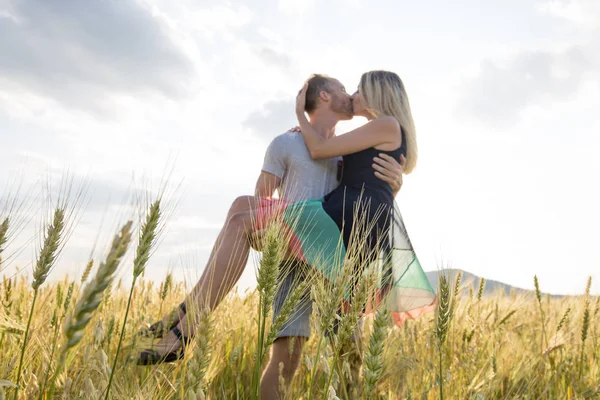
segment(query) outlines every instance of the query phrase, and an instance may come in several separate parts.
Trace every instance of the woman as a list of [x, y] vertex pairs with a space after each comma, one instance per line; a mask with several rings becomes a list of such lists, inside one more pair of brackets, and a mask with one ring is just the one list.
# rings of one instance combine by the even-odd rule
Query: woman
[[[275, 215], [283, 217], [283, 223], [290, 233], [291, 253], [314, 268], [327, 279], [333, 280], [345, 261], [350, 259], [358, 266], [379, 262], [384, 272], [380, 284], [379, 299], [385, 301], [397, 323], [416, 316], [434, 305], [435, 294], [417, 260], [403, 225], [401, 217], [394, 205], [394, 196], [389, 185], [375, 177], [371, 166], [374, 155], [385, 153], [397, 160], [402, 153], [406, 159], [405, 173], [410, 173], [416, 165], [417, 151], [415, 131], [408, 99], [402, 82], [397, 74], [387, 71], [373, 71], [363, 74], [357, 91], [353, 96], [354, 114], [366, 117], [369, 123], [346, 134], [326, 139], [318, 134], [309, 122], [305, 114], [307, 83], [297, 97], [296, 112], [303, 137], [313, 159], [343, 156], [344, 170], [340, 186], [322, 199], [288, 203], [279, 200], [246, 198], [246, 210], [233, 216], [242, 221], [239, 235], [246, 234], [266, 227]], [[147, 350], [141, 353], [138, 364], [149, 364], [172, 361], [182, 357], [183, 352], [178, 350], [190, 339], [181, 333], [187, 330], [186, 318], [182, 319], [159, 344], [158, 350]], [[237, 245], [234, 239], [225, 240], [220, 237], [212, 252], [220, 251], [225, 255], [230, 248], [232, 256]], [[218, 290], [216, 294], [200, 294], [208, 304], [203, 305], [213, 309], [225, 295]], [[219, 283], [226, 278], [220, 275], [214, 279]], [[242, 249], [242, 253], [247, 259], [247, 249]]]

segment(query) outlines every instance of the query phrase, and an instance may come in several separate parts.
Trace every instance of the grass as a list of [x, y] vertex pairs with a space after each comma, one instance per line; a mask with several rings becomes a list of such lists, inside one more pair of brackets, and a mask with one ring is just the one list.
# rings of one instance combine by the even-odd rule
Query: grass
[[[398, 327], [391, 327], [389, 314], [383, 310], [365, 321], [364, 333], [357, 344], [351, 339], [359, 314], [377, 277], [369, 274], [358, 280], [351, 294], [353, 300], [349, 313], [338, 315], [340, 302], [353, 279], [349, 263], [331, 284], [308, 277], [291, 294], [278, 317], [272, 322], [271, 307], [277, 286], [285, 244], [274, 230], [267, 232], [256, 291], [229, 295], [213, 313], [201, 308], [188, 317], [198, 333], [184, 359], [178, 363], [148, 367], [135, 366], [137, 351], [151, 344], [137, 332], [178, 304], [187, 292], [186, 283], [175, 281], [170, 273], [160, 284], [145, 279], [143, 274], [162, 227], [162, 204], [157, 201], [149, 204], [138, 229], [129, 221], [116, 233], [107, 254], [82, 266], [82, 276], [46, 281], [63, 244], [64, 213], [58, 207], [47, 226], [33, 275], [4, 276], [0, 283], [0, 398], [36, 399], [259, 399], [259, 378], [269, 359], [269, 348], [293, 307], [308, 289], [315, 300], [311, 339], [305, 344], [301, 365], [287, 392], [287, 399], [520, 399], [539, 398], [592, 399], [600, 397], [600, 300], [590, 295], [591, 279], [582, 296], [543, 299], [539, 280], [534, 276], [535, 291], [531, 294], [484, 295], [485, 279], [475, 286], [440, 275], [438, 291], [438, 310]], [[138, 236], [133, 261], [133, 284], [127, 288], [113, 283], [136, 231]], [[10, 217], [2, 217], [0, 224], [0, 251], [10, 242]]]
[[[552, 299], [547, 310], [546, 326], [561, 330], [569, 340], [552, 352], [555, 365], [551, 366], [548, 356], [540, 353], [538, 344], [540, 339], [539, 306], [535, 297], [497, 295], [481, 298], [479, 315], [470, 307], [468, 296], [455, 299], [453, 323], [449, 326], [444, 346], [438, 348], [434, 315], [427, 315], [400, 328], [385, 331], [378, 325], [373, 332], [368, 321], [364, 340], [367, 351], [358, 386], [369, 398], [382, 399], [410, 398], [417, 399], [439, 399], [438, 351], [443, 351], [444, 395], [448, 398], [477, 399], [538, 398], [593, 399], [600, 395], [600, 349], [593, 317], [583, 298]], [[136, 367], [132, 362], [120, 362], [116, 368], [111, 396], [116, 399], [147, 398], [181, 399], [184, 392], [202, 393], [208, 398], [251, 398], [254, 394], [251, 384], [255, 373], [258, 336], [256, 321], [259, 299], [258, 293], [254, 292], [244, 296], [230, 295], [212, 316], [210, 342], [195, 351], [196, 355], [176, 364], [145, 368]], [[56, 399], [65, 394], [70, 398], [98, 399], [107, 385], [111, 371], [106, 363], [115, 356], [118, 343], [117, 336], [124, 318], [128, 292], [124, 288], [117, 290], [90, 317], [89, 323], [80, 330], [78, 347], [71, 346], [67, 355], [68, 367], [63, 374], [54, 366], [50, 378], [56, 381]], [[47, 334], [53, 312], [44, 313], [42, 309], [62, 308], [65, 304], [57, 304], [56, 293], [62, 283], [47, 284], [41, 296], [42, 304], [36, 307], [24, 360], [19, 395], [22, 399], [38, 397], [56, 339], [55, 335]], [[22, 331], [17, 328], [25, 325], [33, 290], [24, 278], [12, 278], [10, 297], [12, 303], [9, 316], [2, 310], [0, 329], [5, 336], [0, 359], [0, 378], [15, 383], [17, 363], [22, 345]], [[307, 398], [314, 374], [313, 398], [327, 398], [328, 365], [332, 365], [333, 351], [321, 343], [319, 360], [315, 358], [320, 337], [315, 334], [306, 345], [302, 363], [289, 391], [291, 398]], [[132, 356], [136, 327], [158, 317], [160, 305], [159, 287], [145, 290], [141, 297], [139, 287], [148, 285], [148, 281], [140, 280], [131, 307], [138, 312], [124, 338], [124, 352]], [[184, 296], [184, 285], [175, 282], [164, 300], [174, 305]], [[496, 324], [486, 316], [495, 310], [496, 304], [503, 319]], [[464, 330], [473, 331], [472, 338], [465, 344], [459, 337]], [[341, 398], [342, 388], [332, 380], [337, 396]], [[2, 388], [8, 395], [12, 389], [7, 385]], [[119, 327], [109, 328], [110, 320]], [[187, 370], [204, 372], [188, 374]], [[491, 341], [496, 336], [498, 347]], [[563, 318], [568, 309], [570, 318]], [[497, 366], [493, 372], [492, 358]], [[58, 346], [64, 351], [65, 342]], [[90, 392], [90, 381], [95, 389]]]

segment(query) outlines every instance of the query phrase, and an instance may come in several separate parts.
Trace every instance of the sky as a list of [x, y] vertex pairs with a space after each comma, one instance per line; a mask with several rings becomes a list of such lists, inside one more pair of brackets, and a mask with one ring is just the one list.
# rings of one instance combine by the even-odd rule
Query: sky
[[[600, 3], [596, 0], [409, 1], [323, 0], [197, 1], [137, 0], [108, 0], [99, 2], [27, 0], [0, 0], [0, 200], [0, 210], [8, 210], [6, 198], [28, 198], [21, 210], [23, 224], [10, 241], [1, 273], [14, 274], [18, 267], [29, 275], [40, 241], [40, 229], [66, 176], [85, 189], [83, 199], [75, 201], [70, 236], [49, 279], [80, 275], [90, 256], [101, 259], [115, 230], [126, 218], [139, 218], [139, 205], [165, 188], [166, 218], [163, 232], [144, 276], [160, 281], [170, 270], [177, 278], [192, 281], [199, 277], [231, 202], [239, 195], [252, 194], [269, 141], [295, 124], [294, 96], [311, 72], [335, 76], [353, 93], [363, 72], [382, 68], [398, 73], [406, 85], [417, 130], [419, 157], [417, 169], [406, 177], [397, 199], [412, 241], [425, 271], [449, 266], [524, 288], [532, 288], [536, 273], [543, 291], [560, 294], [583, 293], [588, 275], [594, 278], [592, 291], [599, 294], [600, 192], [597, 178], [600, 173]], [[242, 289], [254, 284], [256, 254], [239, 282]], [[339, 135], [366, 121], [359, 119], [338, 124]], [[131, 275], [131, 262], [125, 262], [119, 273], [124, 279]]]

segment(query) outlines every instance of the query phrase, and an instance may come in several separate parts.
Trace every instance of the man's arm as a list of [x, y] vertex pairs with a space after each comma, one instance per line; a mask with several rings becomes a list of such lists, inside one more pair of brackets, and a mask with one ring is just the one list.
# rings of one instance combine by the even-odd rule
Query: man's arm
[[[281, 182], [287, 168], [287, 162], [286, 147], [283, 139], [280, 135], [270, 143], [265, 154], [262, 170], [257, 180], [255, 188], [255, 196], [260, 197], [272, 197], [275, 191], [280, 188]], [[252, 248], [258, 251], [262, 251], [262, 241], [257, 239], [262, 235], [256, 231], [256, 235], [250, 235], [250, 241]]]
[[[257, 181], [255, 191], [255, 196], [262, 197], [272, 197], [272, 196], [276, 189], [278, 189], [281, 183], [281, 178], [266, 171], [262, 171]], [[260, 237], [260, 234], [250, 236], [250, 243], [252, 248], [257, 251], [262, 251], [262, 241], [257, 239]]]
[[255, 195], [262, 197], [271, 197], [280, 186], [287, 169], [287, 149], [285, 136], [281, 135], [271, 141], [268, 147], [265, 154], [260, 176], [258, 178], [255, 189]]
[[374, 158], [374, 163], [372, 167], [375, 169], [375, 176], [380, 179], [391, 185], [395, 197], [398, 193], [403, 183], [403, 176], [406, 159], [402, 154], [400, 157], [400, 164], [397, 160], [386, 154], [380, 152], [379, 156]]
[[263, 170], [259, 176], [256, 185], [255, 192], [255, 196], [262, 197], [272, 197], [276, 189], [280, 187], [281, 182], [281, 178], [277, 176]]

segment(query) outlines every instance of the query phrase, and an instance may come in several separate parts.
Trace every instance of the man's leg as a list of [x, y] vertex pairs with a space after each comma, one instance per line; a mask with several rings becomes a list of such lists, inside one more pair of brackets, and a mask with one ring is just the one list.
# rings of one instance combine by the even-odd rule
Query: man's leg
[[[275, 340], [271, 349], [271, 356], [268, 364], [262, 375], [261, 382], [261, 400], [278, 400], [284, 397], [280, 392], [280, 376], [283, 378], [284, 386], [288, 388], [298, 367], [300, 366], [303, 347], [307, 339], [304, 337], [280, 337]], [[282, 364], [281, 374], [280, 372], [280, 364]]]
[[[249, 239], [247, 235], [240, 234], [240, 230], [244, 230], [244, 214], [250, 210], [255, 208], [255, 203], [254, 198], [247, 196], [242, 196], [234, 200], [228, 212], [224, 226], [218, 236], [210, 256], [206, 267], [190, 296], [198, 298], [193, 295], [209, 287], [209, 283], [215, 283], [220, 279], [224, 280], [225, 286], [221, 291], [227, 290], [226, 294], [240, 277], [243, 272], [243, 268], [235, 268], [235, 265], [241, 265], [245, 266], [249, 255]], [[233, 252], [229, 255], [221, 256], [220, 260], [223, 261], [226, 257], [230, 257], [233, 265], [228, 268], [223, 268], [217, 276], [216, 272], [218, 267], [215, 262], [220, 250], [223, 254], [228, 248], [221, 248], [222, 243], [229, 243], [228, 249], [233, 243]], [[165, 327], [177, 322], [186, 315], [179, 307], [162, 317], [162, 322]], [[216, 303], [214, 298], [217, 293], [213, 293], [213, 299], [212, 304]], [[185, 300], [189, 300], [189, 296]]]
[[254, 197], [244, 196], [236, 199], [230, 208], [225, 225], [221, 231], [211, 252], [202, 276], [186, 299], [186, 304], [190, 302], [200, 308], [206, 306], [212, 310], [217, 307], [225, 296], [234, 286], [240, 278], [247, 263], [250, 251], [250, 236], [255, 219], [256, 202]]
[[[284, 364], [281, 373], [285, 387], [289, 388], [297, 368], [300, 366], [303, 346], [310, 335], [310, 317], [312, 313], [312, 302], [308, 290], [279, 332], [275, 341], [272, 346], [270, 359], [261, 379], [261, 398], [267, 400], [281, 399], [283, 393], [280, 393], [280, 363]], [[298, 283], [303, 277], [302, 264], [292, 263], [290, 268], [280, 272], [279, 282], [281, 282], [274, 300], [273, 309], [273, 318], [277, 317], [285, 301]]]
[[[233, 287], [242, 274], [248, 259], [250, 247], [249, 233], [251, 233], [255, 217], [254, 216], [255, 202], [253, 197], [246, 197], [235, 200], [241, 208], [245, 202], [247, 211], [233, 213], [224, 226], [214, 246], [202, 276], [190, 294], [186, 297], [185, 304], [187, 308], [187, 313], [193, 316], [200, 310], [207, 308], [211, 310], [217, 307], [224, 297]], [[173, 332], [170, 332], [153, 347], [161, 356], [178, 348], [182, 345]], [[193, 334], [193, 327], [188, 326], [192, 322], [187, 318], [181, 318], [177, 326], [184, 335], [188, 336]]]

